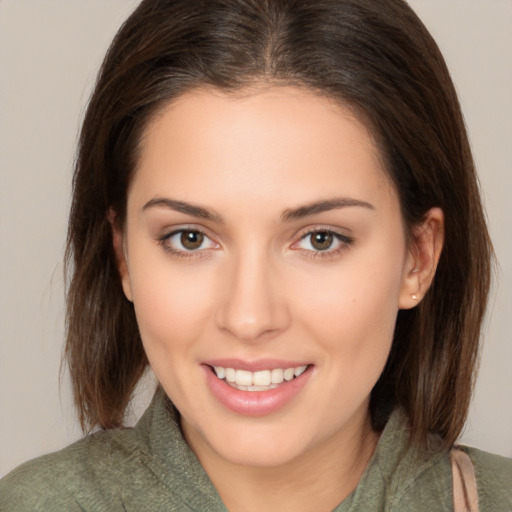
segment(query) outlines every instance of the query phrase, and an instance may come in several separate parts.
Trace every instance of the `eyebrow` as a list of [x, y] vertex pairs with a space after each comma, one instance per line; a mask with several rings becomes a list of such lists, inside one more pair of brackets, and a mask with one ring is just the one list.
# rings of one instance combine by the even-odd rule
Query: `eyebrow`
[[[295, 208], [285, 210], [280, 217], [281, 222], [289, 222], [298, 220], [327, 211], [349, 207], [361, 207], [372, 210], [376, 210], [374, 206], [367, 202], [351, 198], [342, 197], [318, 201]], [[208, 208], [181, 201], [175, 200], [168, 198], [154, 198], [147, 202], [142, 209], [144, 211], [153, 207], [163, 207], [192, 216], [220, 223], [224, 222], [220, 214]]]
[[222, 217], [216, 212], [208, 208], [168, 198], [155, 198], [147, 202], [142, 209], [143, 211], [153, 207], [165, 207], [191, 216], [213, 221], [219, 223], [223, 223]]
[[339, 209], [347, 207], [363, 207], [371, 210], [375, 210], [375, 207], [371, 204], [367, 202], [351, 198], [341, 197], [343, 198], [335, 198], [311, 203], [297, 208], [285, 210], [281, 216], [281, 222], [288, 222], [302, 219], [306, 217], [335, 209]]

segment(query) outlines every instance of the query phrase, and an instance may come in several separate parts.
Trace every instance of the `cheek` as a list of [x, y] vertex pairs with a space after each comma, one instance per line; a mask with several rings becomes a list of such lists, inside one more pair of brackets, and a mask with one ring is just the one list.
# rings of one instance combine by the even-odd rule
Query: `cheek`
[[145, 253], [134, 254], [130, 266], [130, 274], [134, 305], [141, 336], [149, 358], [153, 350], [171, 352], [185, 349], [190, 340], [199, 339], [206, 320], [210, 315], [211, 305], [211, 285], [209, 285], [209, 274], [205, 272], [192, 272], [179, 266], [170, 264], [166, 255], [158, 254], [153, 248]]
[[303, 330], [307, 332], [306, 340], [315, 340], [316, 347], [320, 349], [319, 372], [326, 377], [322, 382], [323, 393], [316, 396], [314, 408], [311, 413], [323, 417], [326, 424], [339, 425], [340, 421], [345, 421], [348, 413], [357, 409], [368, 400], [372, 389], [383, 371], [391, 348], [397, 313], [396, 302], [398, 298], [399, 285], [397, 279], [381, 267], [381, 272], [359, 274], [353, 269], [338, 280], [331, 279], [327, 291], [318, 287], [313, 289], [313, 294], [308, 304], [303, 304], [300, 313], [295, 317], [300, 319]]
[[401, 286], [401, 265], [380, 266], [361, 262], [355, 265], [340, 266], [339, 271], [330, 273], [323, 276], [317, 274], [306, 280], [291, 296], [295, 298], [301, 313], [296, 317], [307, 319], [314, 328], [332, 333], [337, 332], [341, 336], [359, 333], [382, 331], [388, 333], [394, 324], [398, 309], [398, 303]]
[[371, 374], [376, 372], [380, 374], [390, 350], [393, 335], [397, 312], [396, 308], [390, 307], [391, 301], [387, 301], [387, 295], [366, 295], [361, 288], [354, 293], [343, 291], [331, 297], [322, 297], [326, 303], [331, 298], [330, 304], [323, 307], [317, 303], [316, 307], [305, 308], [302, 317], [302, 323], [311, 338], [325, 351], [328, 366], [342, 366], [344, 375], [352, 375], [353, 382], [366, 375], [372, 378]]
[[354, 257], [348, 257], [334, 270], [309, 277], [302, 287], [293, 293], [297, 311], [296, 318], [308, 332], [308, 337], [315, 339], [325, 355], [325, 364], [333, 368], [332, 378], [342, 380], [346, 391], [347, 387], [370, 391], [379, 376], [386, 362], [391, 346], [397, 314], [401, 286], [403, 262], [402, 240], [398, 238], [396, 246], [385, 243], [371, 245], [371, 250], [354, 252]]

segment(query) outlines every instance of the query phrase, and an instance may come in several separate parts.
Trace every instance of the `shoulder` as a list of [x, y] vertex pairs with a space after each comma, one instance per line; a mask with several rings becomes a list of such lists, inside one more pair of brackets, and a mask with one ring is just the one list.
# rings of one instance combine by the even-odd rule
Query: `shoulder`
[[[401, 486], [401, 492], [397, 493], [396, 500], [398, 506], [397, 510], [407, 509], [420, 503], [423, 508], [417, 508], [413, 510], [452, 510], [453, 496], [453, 478], [449, 453], [437, 453], [424, 458], [424, 462], [415, 468], [404, 481], [408, 484]], [[474, 468], [477, 485], [480, 512], [512, 512], [512, 459], [492, 454], [473, 448], [461, 446], [462, 450], [469, 455]], [[413, 469], [409, 465], [407, 469]]]
[[461, 447], [469, 456], [474, 466], [477, 483], [480, 507], [481, 512], [502, 511], [512, 511], [512, 459], [489, 453], [475, 448]]
[[101, 496], [104, 503], [114, 502], [130, 472], [130, 466], [138, 466], [134, 461], [142, 456], [137, 444], [135, 435], [132, 429], [122, 429], [95, 433], [75, 443], [60, 451], [37, 458], [21, 465], [0, 481], [0, 511], [5, 511], [62, 510], [71, 511], [84, 509], [81, 502], [88, 502], [96, 496]]
[[[385, 482], [385, 492], [389, 510], [398, 511], [406, 510], [425, 511], [438, 510], [449, 511], [453, 510], [453, 478], [450, 453], [442, 450], [439, 438], [432, 436], [431, 442], [426, 446], [409, 443], [408, 424], [403, 414], [396, 410], [389, 420], [383, 433], [376, 453], [381, 477]], [[468, 455], [474, 468], [480, 507], [480, 512], [512, 512], [512, 459], [488, 453], [478, 449], [461, 446], [457, 446]]]

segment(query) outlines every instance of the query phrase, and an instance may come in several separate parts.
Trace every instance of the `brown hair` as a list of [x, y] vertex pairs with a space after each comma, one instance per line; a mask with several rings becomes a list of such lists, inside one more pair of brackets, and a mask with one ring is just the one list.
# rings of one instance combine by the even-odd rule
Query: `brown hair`
[[232, 92], [255, 82], [289, 84], [317, 91], [354, 108], [373, 132], [399, 194], [403, 215], [410, 232], [432, 206], [439, 206], [445, 214], [445, 243], [433, 285], [416, 309], [399, 311], [392, 349], [385, 370], [372, 392], [370, 407], [374, 428], [382, 429], [392, 409], [400, 406], [410, 420], [412, 440], [425, 442], [431, 433], [441, 436], [443, 449], [451, 445], [460, 433], [467, 415], [478, 354], [481, 322], [484, 315], [490, 279], [491, 247], [480, 200], [474, 166], [456, 93], [440, 51], [423, 24], [403, 0], [144, 0], [121, 28], [108, 51], [84, 119], [75, 169], [66, 258], [69, 274], [66, 354], [73, 382], [75, 399], [83, 428], [98, 425], [108, 429], [122, 424], [124, 412], [135, 386], [148, 363], [143, 350], [132, 305], [123, 295], [114, 254], [108, 212], [113, 208], [121, 225], [125, 219], [127, 188], [138, 158], [139, 141], [148, 121], [169, 101], [193, 87], [208, 86]]

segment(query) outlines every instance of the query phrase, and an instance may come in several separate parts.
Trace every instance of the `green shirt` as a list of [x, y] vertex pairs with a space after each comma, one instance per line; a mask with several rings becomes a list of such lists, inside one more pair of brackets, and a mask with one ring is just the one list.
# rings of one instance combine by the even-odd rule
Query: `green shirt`
[[[158, 391], [152, 403], [135, 427], [98, 432], [83, 439], [58, 452], [29, 461], [13, 471], [0, 481], [0, 512], [51, 511], [76, 511], [107, 512], [126, 511], [225, 512], [226, 509], [213, 485], [197, 459], [184, 440], [175, 414], [162, 391]], [[335, 508], [335, 512], [375, 511], [434, 512], [452, 510], [452, 481], [449, 457], [444, 453], [431, 453], [415, 448], [407, 449], [407, 433], [399, 413], [394, 413], [390, 419], [381, 437], [373, 458], [362, 476], [356, 490]], [[512, 460], [467, 448], [476, 472], [481, 512], [512, 512]]]

